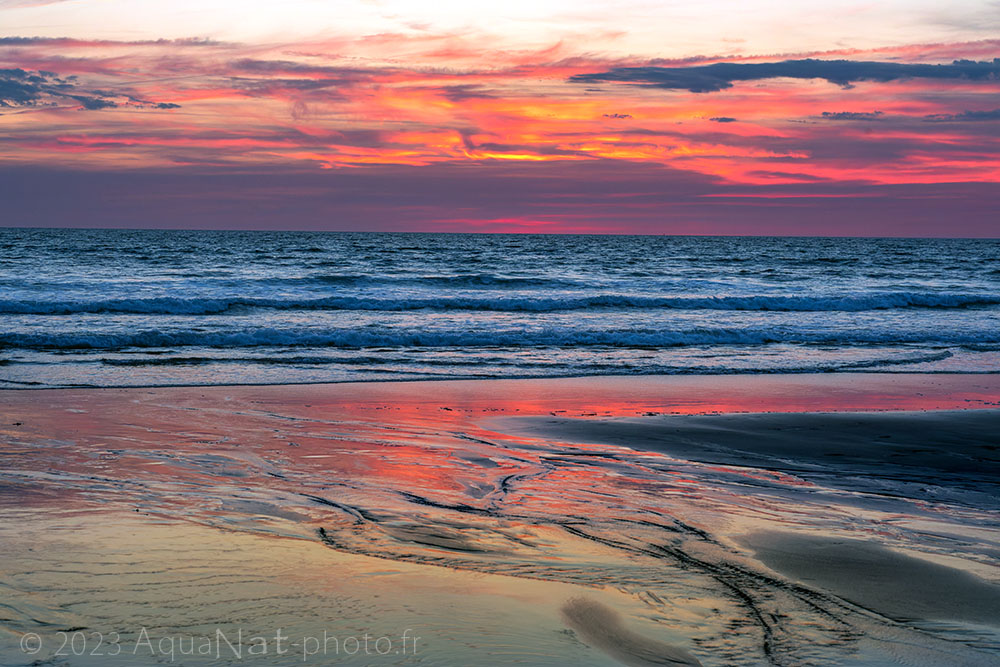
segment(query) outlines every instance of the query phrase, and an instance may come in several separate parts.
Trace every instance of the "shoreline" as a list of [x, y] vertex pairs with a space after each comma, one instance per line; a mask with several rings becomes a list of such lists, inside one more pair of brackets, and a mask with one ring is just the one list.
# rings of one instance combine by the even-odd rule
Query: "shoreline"
[[776, 374], [593, 376], [554, 378], [504, 378], [370, 381], [358, 382], [127, 387], [58, 387], [31, 389], [0, 389], [0, 404], [30, 411], [35, 404], [66, 408], [71, 403], [108, 403], [125, 396], [173, 396], [196, 408], [198, 399], [212, 400], [220, 398], [271, 402], [296, 411], [296, 406], [315, 403], [366, 410], [386, 402], [409, 406], [409, 413], [423, 409], [482, 411], [484, 415], [619, 417], [695, 414], [880, 412], [943, 410], [980, 410], [1000, 407], [1000, 374], [796, 373]]
[[[357, 379], [329, 381], [187, 384], [91, 385], [17, 386], [0, 386], [0, 396], [3, 392], [38, 391], [159, 389], [183, 389], [232, 388], [360, 385], [383, 384], [442, 383], [462, 382], [529, 381], [537, 382], [571, 380], [631, 380], [641, 383], [644, 379], [685, 378], [727, 378], [750, 377], [756, 378], [775, 377], [845, 377], [860, 376], [943, 377], [965, 377], [974, 378], [995, 376], [999, 379], [996, 385], [1000, 390], [1000, 371], [969, 372], [965, 371], [914, 371], [870, 370], [853, 370], [819, 371], [813, 370], [768, 372], [755, 371], [707, 373], [703, 372], [660, 374], [603, 374], [581, 375], [461, 377], [452, 376], [442, 377], [374, 379], [370, 380]], [[0, 379], [0, 383], [21, 384], [16, 382]]]
[[[509, 236], [518, 237], [541, 236], [574, 237], [601, 237], [606, 236], [621, 237], [678, 238], [733, 238], [778, 239], [785, 238], [827, 240], [958, 240], [964, 241], [987, 240], [1000, 240], [1000, 236], [854, 236], [848, 235], [742, 234], [629, 233], [607, 232], [528, 232], [520, 231], [496, 232], [434, 231], [430, 232], [390, 230], [374, 232], [367, 230], [335, 230], [291, 229], [273, 230], [254, 228], [234, 228], [220, 229], [208, 227], [96, 227], [72, 227], [72, 231], [108, 231], [131, 232], [191, 232], [224, 234], [232, 232], [241, 233], [319, 235], [350, 235], [369, 234], [427, 236]], [[29, 231], [34, 230], [65, 231], [66, 227], [50, 226], [31, 226], [16, 225], [0, 227], [7, 230]]]

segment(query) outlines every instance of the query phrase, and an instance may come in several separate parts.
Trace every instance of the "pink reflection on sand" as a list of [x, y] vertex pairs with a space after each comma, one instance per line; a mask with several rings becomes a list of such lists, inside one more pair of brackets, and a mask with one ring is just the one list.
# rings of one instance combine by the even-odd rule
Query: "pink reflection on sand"
[[[839, 465], [772, 468], [753, 459], [725, 463], [691, 460], [626, 440], [612, 443], [500, 429], [501, 418], [532, 417], [535, 423], [582, 423], [589, 434], [602, 424], [652, 425], [723, 417], [669, 417], [730, 412], [773, 412], [960, 409], [992, 406], [1000, 394], [1000, 378], [959, 376], [818, 375], [554, 380], [6, 392], [0, 440], [6, 466], [0, 473], [0, 504], [9, 509], [48, 512], [89, 507], [320, 542], [340, 552], [386, 560], [619, 590], [643, 597], [663, 618], [726, 655], [742, 655], [766, 630], [746, 622], [747, 610], [731, 603], [725, 591], [737, 590], [769, 613], [806, 619], [784, 639], [799, 652], [817, 637], [836, 637], [842, 624], [862, 622], [836, 604], [801, 598], [760, 575], [738, 543], [740, 534], [779, 529], [876, 539], [975, 564], [977, 544], [991, 540], [993, 514], [978, 507], [976, 493], [942, 487], [917, 498], [901, 467], [888, 492], [836, 479]], [[716, 629], [734, 624], [745, 632], [723, 636]], [[680, 612], [672, 600], [682, 600], [696, 612]], [[882, 632], [877, 625], [857, 632]]]

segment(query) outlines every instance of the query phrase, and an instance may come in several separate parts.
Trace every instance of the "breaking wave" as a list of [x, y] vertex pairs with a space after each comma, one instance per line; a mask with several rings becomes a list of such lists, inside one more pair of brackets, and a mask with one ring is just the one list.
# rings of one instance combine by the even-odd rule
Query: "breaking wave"
[[1000, 305], [1000, 295], [896, 292], [887, 293], [822, 296], [788, 296], [768, 295], [701, 297], [667, 296], [637, 296], [607, 294], [573, 297], [438, 297], [392, 298], [341, 296], [314, 298], [273, 299], [263, 298], [195, 298], [169, 297], [60, 301], [0, 300], [0, 314], [60, 315], [113, 313], [155, 315], [219, 315], [249, 309], [292, 310], [346, 310], [371, 311], [452, 310], [515, 312], [548, 312], [599, 309], [663, 309], [741, 311], [852, 312], [912, 308], [968, 308]]
[[994, 331], [966, 332], [910, 331], [859, 331], [835, 332], [773, 328], [752, 329], [708, 328], [651, 331], [631, 330], [591, 330], [546, 328], [530, 329], [421, 331], [379, 328], [288, 329], [262, 328], [243, 331], [167, 331], [153, 330], [125, 333], [0, 333], [0, 347], [43, 350], [60, 349], [97, 349], [203, 347], [234, 348], [270, 346], [367, 348], [372, 347], [587, 347], [591, 346], [653, 348], [705, 345], [760, 345], [776, 343], [843, 345], [902, 344], [980, 345], [1000, 342], [1000, 334]]

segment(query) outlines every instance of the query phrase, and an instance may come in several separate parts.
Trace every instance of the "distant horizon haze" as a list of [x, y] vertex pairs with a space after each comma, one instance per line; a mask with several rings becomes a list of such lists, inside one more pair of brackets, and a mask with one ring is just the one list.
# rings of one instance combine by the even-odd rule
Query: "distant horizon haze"
[[470, 231], [454, 230], [442, 231], [396, 230], [326, 229], [291, 228], [248, 228], [231, 227], [223, 228], [201, 227], [78, 227], [43, 225], [7, 225], [0, 223], [0, 229], [17, 230], [90, 231], [149, 232], [184, 232], [255, 233], [330, 234], [454, 235], [537, 236], [616, 236], [698, 238], [796, 239], [889, 240], [987, 240], [1000, 240], [1000, 232], [992, 236], [894, 236], [830, 234], [825, 235], [803, 234], [730, 233], [711, 234], [692, 233], [640, 233], [625, 231], [594, 232], [501, 230], [489, 231]]

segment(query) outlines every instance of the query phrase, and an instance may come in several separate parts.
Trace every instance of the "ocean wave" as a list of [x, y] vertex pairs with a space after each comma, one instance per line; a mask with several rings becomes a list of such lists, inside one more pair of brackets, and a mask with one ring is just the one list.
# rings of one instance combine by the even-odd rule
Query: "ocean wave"
[[[550, 361], [528, 361], [516, 358], [493, 357], [468, 359], [373, 355], [363, 356], [352, 354], [345, 356], [232, 356], [226, 357], [180, 356], [96, 359], [92, 362], [111, 366], [139, 367], [150, 366], [190, 366], [215, 364], [321, 366], [330, 365], [353, 365], [390, 366], [400, 368], [411, 366], [454, 367], [474, 367], [495, 366], [520, 369], [544, 369], [556, 371], [592, 371], [623, 372], [637, 370], [633, 365], [576, 360], [569, 363]], [[910, 354], [904, 356], [882, 357], [857, 361], [842, 361], [832, 360], [797, 366], [777, 365], [777, 368], [802, 371], [809, 370], [853, 370], [944, 361], [954, 355], [950, 350]], [[649, 363], [642, 367], [652, 372], [675, 373], [686, 370], [702, 372], [719, 367], [692, 365], [684, 366]], [[721, 366], [725, 370], [736, 370], [737, 366]]]
[[834, 363], [830, 363], [822, 370], [856, 370], [926, 363], [931, 363], [948, 359], [952, 357], [953, 353], [947, 350], [924, 353], [909, 356]]
[[273, 282], [288, 284], [311, 284], [353, 286], [386, 285], [409, 285], [475, 289], [484, 288], [580, 287], [585, 284], [577, 281], [565, 279], [525, 276], [513, 276], [485, 273], [471, 273], [469, 274], [412, 275], [333, 274], [316, 274], [293, 277], [280, 278]]
[[0, 314], [62, 315], [85, 314], [219, 315], [245, 309], [306, 310], [408, 311], [415, 310], [458, 310], [512, 312], [547, 312], [598, 309], [658, 309], [756, 311], [811, 311], [850, 312], [910, 308], [968, 308], [1000, 305], [1000, 295], [896, 292], [886, 293], [820, 296], [790, 296], [768, 295], [705, 297], [689, 296], [632, 296], [616, 294], [603, 294], [574, 297], [466, 297], [462, 296], [398, 298], [353, 296], [310, 298], [192, 298], [170, 297], [61, 301], [31, 300], [0, 300]]
[[564, 347], [614, 347], [659, 348], [689, 346], [730, 345], [748, 346], [772, 344], [873, 345], [901, 344], [978, 345], [1000, 343], [1000, 334], [993, 330], [978, 332], [940, 332], [935, 330], [902, 332], [890, 330], [833, 332], [774, 328], [762, 329], [700, 328], [670, 331], [556, 329], [552, 328], [487, 330], [483, 329], [428, 331], [377, 328], [303, 329], [257, 329], [223, 332], [201, 331], [165, 331], [153, 330], [125, 333], [0, 333], [0, 348], [36, 350], [69, 349], [115, 350], [129, 348], [211, 347], [216, 348], [277, 347], [406, 348], [462, 347], [467, 348]]

